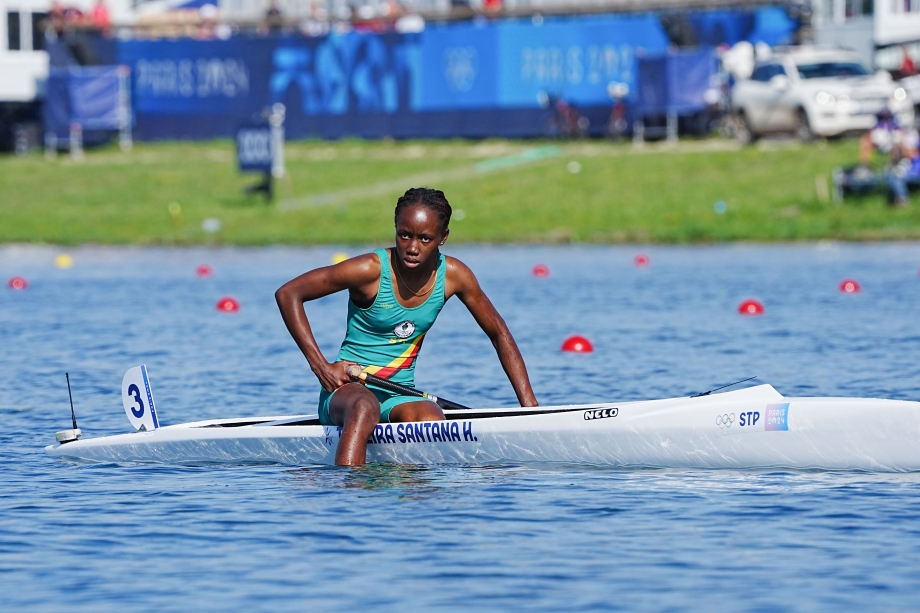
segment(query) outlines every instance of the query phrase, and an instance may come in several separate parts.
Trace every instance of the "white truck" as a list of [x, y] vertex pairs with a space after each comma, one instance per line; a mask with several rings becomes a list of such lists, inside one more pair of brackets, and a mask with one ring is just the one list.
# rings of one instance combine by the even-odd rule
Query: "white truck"
[[[0, 18], [0, 149], [9, 149], [14, 145], [13, 126], [35, 125], [38, 119], [38, 100], [42, 94], [43, 83], [48, 73], [48, 57], [45, 51], [44, 25], [50, 5], [50, 0], [0, 0], [2, 11]], [[26, 134], [20, 133], [19, 138], [25, 138]], [[36, 132], [32, 138], [39, 137]]]
[[874, 72], [863, 65], [855, 53], [841, 49], [802, 46], [775, 50], [769, 57], [758, 62], [749, 78], [738, 81], [732, 91], [732, 105], [737, 135], [743, 141], [752, 141], [762, 134], [781, 132], [795, 133], [804, 142], [819, 136], [827, 137], [871, 129], [875, 124], [877, 114], [887, 107], [903, 125], [913, 125], [914, 109], [907, 92], [884, 71]]
[[[44, 94], [44, 86], [49, 70], [49, 58], [46, 50], [46, 29], [53, 0], [0, 0], [0, 81], [0, 150], [13, 148], [17, 139], [30, 141], [41, 138], [38, 123], [39, 104]], [[105, 0], [112, 23], [130, 23], [133, 18], [132, 0]], [[80, 10], [85, 16], [90, 14], [97, 0], [65, 0], [62, 5]], [[20, 145], [29, 145], [20, 141]]]

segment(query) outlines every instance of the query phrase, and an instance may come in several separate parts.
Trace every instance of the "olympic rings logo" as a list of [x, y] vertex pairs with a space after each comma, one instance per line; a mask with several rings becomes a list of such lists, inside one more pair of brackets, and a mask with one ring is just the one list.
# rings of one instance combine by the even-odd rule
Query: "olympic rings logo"
[[729, 414], [720, 415], [716, 417], [716, 423], [720, 429], [730, 428], [735, 420], [735, 416], [733, 412]]

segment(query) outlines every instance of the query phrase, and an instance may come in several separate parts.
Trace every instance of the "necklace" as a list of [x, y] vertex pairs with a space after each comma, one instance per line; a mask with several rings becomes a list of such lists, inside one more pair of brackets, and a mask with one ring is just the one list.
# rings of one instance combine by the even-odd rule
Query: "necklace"
[[[436, 282], [436, 275], [435, 278], [435, 282], [431, 284], [431, 287], [424, 291], [418, 292], [413, 291], [402, 277], [399, 271], [398, 265], [394, 265], [393, 267], [396, 273], [398, 280], [402, 282], [403, 286], [411, 293], [416, 297], [420, 297], [424, 296], [432, 291]], [[428, 285], [427, 281], [425, 285]]]

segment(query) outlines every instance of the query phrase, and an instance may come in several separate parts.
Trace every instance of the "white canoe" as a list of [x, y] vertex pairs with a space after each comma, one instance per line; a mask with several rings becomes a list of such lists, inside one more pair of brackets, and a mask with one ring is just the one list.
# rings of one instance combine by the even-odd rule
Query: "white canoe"
[[[590, 405], [448, 411], [448, 421], [378, 425], [368, 447], [368, 461], [410, 464], [450, 464], [477, 465], [498, 463], [559, 462], [630, 467], [733, 469], [772, 468], [884, 471], [920, 471], [920, 402], [853, 398], [785, 398], [768, 384], [740, 390], [698, 397]], [[268, 462], [289, 465], [332, 464], [340, 428], [319, 425], [314, 415], [213, 420], [159, 427], [155, 430], [81, 440], [45, 448], [53, 455], [101, 462], [216, 463]]]

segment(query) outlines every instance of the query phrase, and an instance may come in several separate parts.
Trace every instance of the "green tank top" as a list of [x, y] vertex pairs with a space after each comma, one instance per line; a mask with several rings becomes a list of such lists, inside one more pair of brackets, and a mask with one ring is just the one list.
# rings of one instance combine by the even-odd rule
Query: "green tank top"
[[346, 335], [338, 354], [337, 360], [353, 361], [363, 366], [365, 372], [406, 385], [413, 386], [415, 365], [424, 337], [433, 324], [445, 303], [446, 260], [443, 254], [439, 254], [435, 284], [425, 303], [413, 308], [407, 308], [398, 302], [394, 292], [392, 271], [389, 252], [385, 249], [379, 249], [374, 252], [381, 262], [381, 273], [378, 292], [372, 305], [364, 310], [349, 300]]

